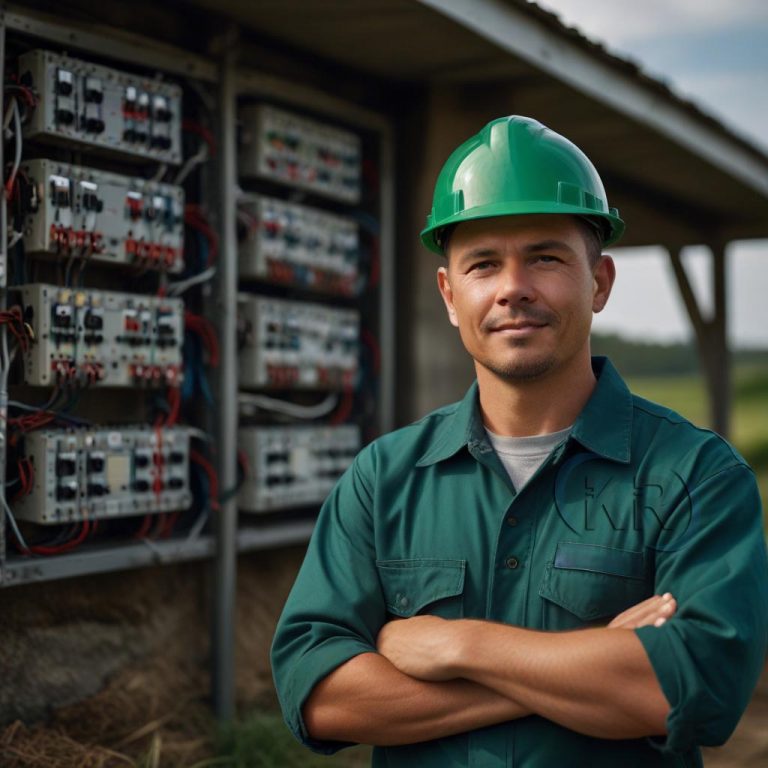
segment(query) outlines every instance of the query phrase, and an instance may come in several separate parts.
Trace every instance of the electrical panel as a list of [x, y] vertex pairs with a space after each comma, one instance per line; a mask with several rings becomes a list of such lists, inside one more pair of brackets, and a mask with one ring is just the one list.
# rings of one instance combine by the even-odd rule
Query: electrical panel
[[240, 172], [244, 177], [255, 176], [304, 189], [329, 198], [351, 204], [359, 202], [361, 195], [361, 142], [358, 136], [348, 131], [335, 127], [264, 104], [243, 106], [240, 115], [243, 128], [241, 136]]
[[161, 428], [120, 426], [112, 428], [62, 429], [30, 432], [25, 438], [27, 454], [34, 468], [34, 479], [30, 492], [13, 505], [15, 518], [41, 524], [58, 524], [89, 520], [169, 512], [188, 508], [192, 501], [189, 480], [189, 431], [181, 427]]
[[33, 50], [19, 57], [19, 81], [37, 92], [40, 101], [31, 113], [24, 132], [24, 137], [57, 142], [73, 142], [172, 164], [181, 163], [181, 90], [179, 86], [154, 78], [144, 77], [43, 50]]
[[297, 506], [321, 503], [339, 478], [351, 463], [361, 446], [360, 429], [353, 425], [342, 426], [242, 427], [239, 431], [239, 446], [247, 455], [248, 471], [239, 493], [238, 507], [247, 512], [267, 512]]
[[272, 197], [245, 194], [237, 206], [240, 235], [239, 252], [240, 277], [255, 278], [345, 296], [355, 296], [360, 288], [359, 268], [361, 247], [359, 228], [354, 219], [326, 212], [319, 209], [288, 202]]
[[27, 162], [22, 166], [29, 188], [29, 209], [23, 225], [25, 253], [40, 255], [45, 254], [64, 259], [75, 258], [160, 270], [174, 273], [183, 270], [184, 210], [184, 193], [181, 187], [41, 159]]
[[183, 338], [183, 303], [181, 299], [84, 289], [65, 288], [38, 283], [20, 286], [25, 319], [34, 332], [34, 340], [24, 359], [24, 376], [27, 384], [46, 386], [69, 383], [86, 385], [135, 386], [179, 385], [181, 379], [181, 349]]
[[239, 301], [242, 348], [239, 359], [239, 381], [242, 388], [262, 388], [312, 389], [332, 391], [349, 390], [354, 387], [358, 370], [360, 320], [359, 311], [306, 302], [301, 302], [258, 296], [241, 295]]

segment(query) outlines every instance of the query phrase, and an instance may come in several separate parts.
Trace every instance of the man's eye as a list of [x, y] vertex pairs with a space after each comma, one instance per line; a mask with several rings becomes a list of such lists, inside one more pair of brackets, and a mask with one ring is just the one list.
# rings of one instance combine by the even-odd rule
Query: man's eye
[[541, 263], [549, 264], [552, 263], [556, 263], [560, 261], [558, 257], [547, 255], [538, 255], [537, 260]]
[[477, 262], [471, 265], [469, 271], [484, 271], [492, 267], [493, 267], [493, 263], [489, 261], [480, 261], [482, 262]]

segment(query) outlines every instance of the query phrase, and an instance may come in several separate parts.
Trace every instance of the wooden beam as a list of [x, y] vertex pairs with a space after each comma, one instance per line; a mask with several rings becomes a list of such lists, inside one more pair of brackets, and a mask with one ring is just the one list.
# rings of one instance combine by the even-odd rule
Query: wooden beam
[[710, 427], [727, 439], [729, 433], [731, 396], [731, 369], [727, 335], [727, 300], [725, 258], [725, 245], [721, 243], [710, 243], [714, 299], [712, 316], [705, 317], [694, 294], [687, 272], [681, 257], [681, 248], [669, 248], [670, 261], [680, 294], [694, 330], [700, 363], [706, 382], [710, 407]]

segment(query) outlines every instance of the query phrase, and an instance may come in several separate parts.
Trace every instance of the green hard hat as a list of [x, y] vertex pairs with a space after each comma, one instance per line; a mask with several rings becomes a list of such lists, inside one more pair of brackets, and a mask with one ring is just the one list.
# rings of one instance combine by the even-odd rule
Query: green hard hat
[[596, 169], [584, 153], [570, 141], [533, 119], [520, 116], [509, 116], [494, 120], [456, 149], [445, 163], [436, 182], [432, 208], [420, 239], [429, 250], [442, 255], [440, 233], [443, 228], [466, 221], [492, 217], [526, 214], [567, 214], [585, 217], [600, 227], [604, 246], [616, 242], [623, 234], [625, 226], [616, 209], [608, 207], [605, 190]]

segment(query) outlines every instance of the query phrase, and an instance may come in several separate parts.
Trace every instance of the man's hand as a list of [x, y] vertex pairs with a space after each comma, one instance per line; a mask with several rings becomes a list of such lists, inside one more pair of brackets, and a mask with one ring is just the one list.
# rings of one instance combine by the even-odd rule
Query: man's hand
[[660, 596], [655, 595], [648, 599], [629, 608], [614, 618], [606, 627], [611, 628], [636, 629], [640, 627], [652, 625], [659, 628], [675, 613], [677, 605], [675, 600], [671, 593], [666, 593]]

